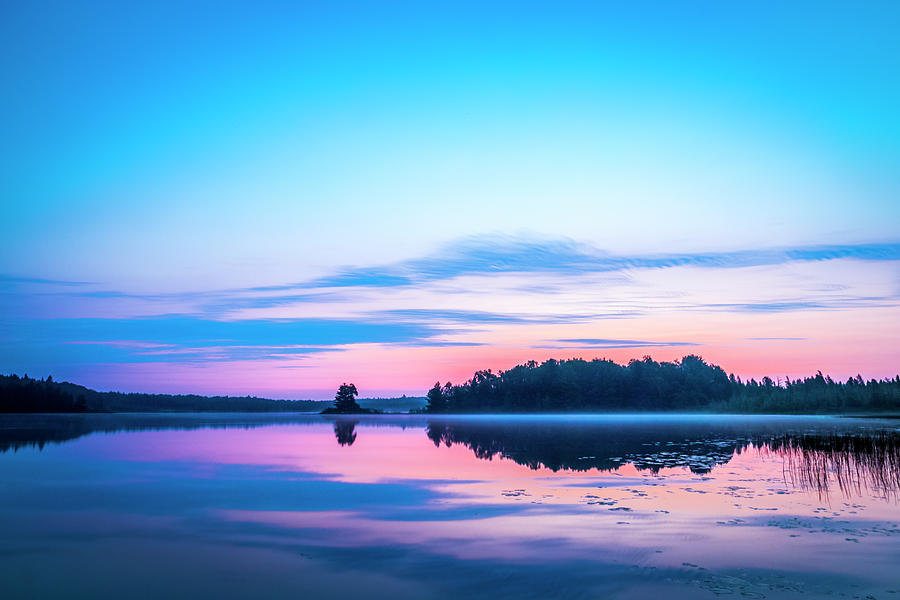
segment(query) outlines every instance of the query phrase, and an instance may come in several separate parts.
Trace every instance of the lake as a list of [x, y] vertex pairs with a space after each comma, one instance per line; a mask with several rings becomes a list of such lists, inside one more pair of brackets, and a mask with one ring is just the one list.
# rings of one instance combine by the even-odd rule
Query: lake
[[400, 598], [900, 598], [900, 420], [819, 417], [691, 415], [486, 416], [444, 417], [375, 415], [349, 418], [277, 414], [136, 414], [128, 415], [0, 415], [0, 594], [4, 599], [125, 597]]

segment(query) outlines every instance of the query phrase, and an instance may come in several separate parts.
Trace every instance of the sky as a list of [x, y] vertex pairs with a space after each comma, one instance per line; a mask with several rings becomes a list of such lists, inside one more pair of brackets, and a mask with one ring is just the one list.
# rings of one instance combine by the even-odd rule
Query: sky
[[900, 5], [894, 2], [736, 3], [544, 3], [49, 2], [13, 0], [0, 5], [0, 329], [0, 372], [69, 380], [102, 390], [329, 398], [340, 383], [354, 381], [363, 396], [420, 395], [437, 380], [462, 382], [478, 369], [505, 369], [530, 359], [606, 357], [622, 362], [648, 355], [664, 361], [695, 353], [743, 377], [811, 375], [886, 377], [900, 372]]

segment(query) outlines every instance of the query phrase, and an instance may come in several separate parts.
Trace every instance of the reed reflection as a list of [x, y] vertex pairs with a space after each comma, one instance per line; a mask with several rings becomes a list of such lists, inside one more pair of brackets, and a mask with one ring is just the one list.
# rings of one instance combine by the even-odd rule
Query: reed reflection
[[823, 435], [809, 434], [779, 437], [763, 443], [760, 450], [773, 452], [782, 457], [785, 464], [785, 476], [794, 487], [816, 491], [820, 498], [826, 498], [835, 487], [845, 496], [863, 496], [866, 492], [879, 494], [894, 501], [900, 500], [900, 432], [877, 431], [865, 434], [837, 434]]

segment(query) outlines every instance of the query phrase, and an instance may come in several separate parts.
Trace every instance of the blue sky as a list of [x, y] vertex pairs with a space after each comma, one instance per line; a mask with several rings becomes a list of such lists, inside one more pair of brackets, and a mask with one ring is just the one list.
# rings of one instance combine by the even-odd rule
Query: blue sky
[[[9, 2], [0, 9], [0, 59], [5, 85], [0, 101], [0, 192], [3, 196], [0, 370], [60, 375], [103, 387], [304, 395], [322, 393], [351, 375], [382, 392], [414, 392], [434, 378], [458, 377], [470, 367], [507, 367], [520, 358], [543, 358], [584, 339], [671, 344], [677, 354], [686, 343], [738, 373], [778, 372], [789, 357], [793, 368], [887, 375], [895, 369], [900, 209], [900, 47], [897, 3], [678, 4], [417, 4], [173, 3]], [[405, 360], [416, 343], [423, 349], [421, 363], [383, 378], [375, 365]], [[307, 379], [254, 381], [285, 362], [302, 369]], [[170, 361], [153, 354], [156, 371], [145, 373], [147, 343], [170, 349]], [[224, 361], [233, 371], [227, 389], [214, 388]], [[152, 337], [141, 332], [146, 319], [164, 319]], [[191, 338], [188, 321], [216, 329]], [[206, 350], [226, 338], [231, 350]]]

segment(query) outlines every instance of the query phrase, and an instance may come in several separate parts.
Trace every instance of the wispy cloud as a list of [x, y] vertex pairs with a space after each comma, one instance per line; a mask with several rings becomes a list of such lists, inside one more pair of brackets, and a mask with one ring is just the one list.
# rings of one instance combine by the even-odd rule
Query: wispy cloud
[[819, 302], [815, 302], [793, 301], [795, 302], [768, 302], [746, 303], [727, 303], [706, 305], [704, 308], [719, 309], [729, 310], [739, 312], [782, 312], [803, 310], [824, 309], [829, 308], [823, 303]]
[[447, 332], [432, 325], [408, 322], [386, 323], [315, 319], [219, 321], [176, 315], [155, 318], [117, 319], [56, 319], [32, 320], [16, 323], [0, 322], [0, 364], [14, 364], [23, 355], [31, 353], [38, 357], [69, 362], [144, 362], [204, 360], [254, 360], [278, 358], [289, 358], [322, 352], [353, 344], [434, 344], [434, 338]]
[[[290, 360], [326, 352], [342, 351], [340, 347], [317, 346], [287, 346], [243, 345], [236, 343], [214, 345], [204, 344], [197, 346], [186, 344], [159, 344], [126, 340], [114, 340], [112, 341], [91, 341], [61, 342], [65, 354], [66, 349], [70, 350], [69, 354], [82, 362], [125, 362], [134, 363], [171, 362], [192, 363], [275, 360]], [[78, 347], [88, 347], [87, 351]]]
[[629, 348], [650, 347], [663, 347], [696, 346], [700, 344], [689, 342], [648, 341], [642, 340], [616, 339], [593, 338], [570, 338], [555, 340], [555, 342], [578, 345], [580, 347], [599, 349]]
[[265, 345], [339, 345], [357, 343], [386, 343], [428, 338], [444, 332], [428, 324], [315, 319], [218, 321], [187, 316], [174, 315], [165, 317], [122, 319], [61, 319], [33, 320], [14, 328], [6, 326], [5, 337], [11, 341], [23, 340], [89, 341], [131, 340], [145, 342], [190, 344], [195, 346], [218, 345], [224, 342]]
[[838, 310], [856, 308], [884, 308], [897, 306], [898, 298], [884, 296], [874, 297], [843, 297], [825, 297], [816, 301], [803, 301], [799, 300], [783, 301], [739, 303], [717, 303], [690, 305], [683, 308], [693, 310], [710, 310], [751, 313], [773, 313], [818, 310]]
[[487, 324], [571, 324], [594, 320], [624, 318], [635, 316], [637, 312], [625, 311], [602, 313], [596, 312], [577, 314], [519, 313], [505, 313], [481, 311], [424, 309], [399, 309], [373, 312], [368, 315], [377, 321], [390, 321], [438, 323], [476, 325]]
[[[508, 274], [579, 276], [640, 270], [657, 270], [684, 267], [727, 269], [780, 265], [795, 262], [818, 262], [845, 259], [872, 261], [900, 261], [900, 242], [802, 246], [715, 252], [619, 255], [606, 252], [592, 245], [563, 238], [554, 239], [496, 234], [462, 238], [446, 244], [432, 254], [380, 266], [343, 267], [326, 277], [292, 283], [214, 291], [161, 294], [134, 294], [108, 289], [69, 290], [62, 293], [88, 298], [128, 298], [162, 302], [194, 301], [210, 312], [246, 308], [262, 308], [307, 302], [339, 302], [351, 299], [341, 288], [364, 288], [387, 289], [419, 285], [462, 277]], [[97, 285], [86, 282], [70, 282], [0, 275], [0, 283], [7, 282], [84, 286]], [[560, 285], [530, 283], [519, 286], [524, 293], [560, 292]], [[746, 304], [748, 310], [753, 310], [753, 304]]]
[[74, 281], [50, 279], [33, 277], [22, 277], [9, 275], [0, 273], [0, 285], [7, 286], [21, 284], [30, 284], [46, 286], [83, 286], [92, 285], [92, 282], [80, 281]]
[[[114, 290], [105, 285], [23, 278], [0, 278], [14, 287], [0, 291], [0, 365], [24, 365], [253, 362], [301, 364], [308, 358], [346, 356], [352, 347], [374, 349], [390, 346], [407, 353], [410, 348], [456, 348], [459, 357], [464, 349], [491, 346], [548, 350], [617, 350], [703, 346], [710, 343], [709, 331], [696, 335], [690, 325], [709, 315], [736, 322], [788, 313], [873, 310], [899, 306], [892, 279], [883, 276], [895, 268], [889, 261], [900, 261], [900, 243], [818, 246], [726, 252], [615, 256], [588, 245], [566, 240], [508, 236], [485, 236], [458, 240], [429, 255], [383, 266], [337, 269], [332, 275], [311, 281], [209, 291], [145, 294]], [[772, 337], [745, 337], [746, 331], [735, 331], [733, 341], [805, 341], [806, 337], [779, 337], [775, 328]], [[792, 329], [791, 333], [808, 334], [810, 330]], [[839, 261], [867, 261], [866, 266]], [[752, 268], [784, 265], [776, 270]]]
[[900, 261], [900, 242], [787, 247], [723, 252], [621, 255], [609, 254], [593, 246], [565, 239], [541, 239], [518, 236], [493, 235], [465, 238], [449, 243], [431, 255], [379, 267], [345, 268], [330, 277], [317, 280], [312, 285], [325, 287], [368, 286], [384, 287], [407, 285], [462, 276], [503, 273], [551, 273], [572, 275], [624, 271], [635, 269], [662, 269], [686, 266], [725, 269], [784, 264], [790, 262], [810, 262], [843, 259], [878, 261]]

